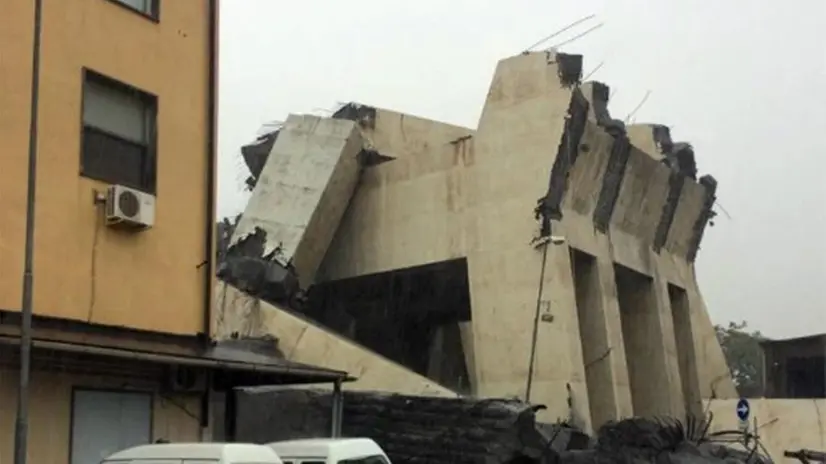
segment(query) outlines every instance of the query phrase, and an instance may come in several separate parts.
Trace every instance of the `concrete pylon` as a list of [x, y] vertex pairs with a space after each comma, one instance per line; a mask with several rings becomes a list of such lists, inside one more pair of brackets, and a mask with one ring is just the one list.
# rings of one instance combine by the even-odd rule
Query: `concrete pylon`
[[[589, 104], [577, 86], [581, 72], [581, 57], [552, 52], [534, 52], [503, 59], [497, 66], [475, 137], [476, 163], [469, 173], [470, 189], [478, 195], [465, 211], [469, 223], [484, 224], [478, 231], [479, 237], [467, 250], [471, 295], [477, 393], [482, 396], [515, 396], [548, 406], [547, 418], [579, 418], [590, 428], [589, 404], [580, 343], [557, 343], [569, 337], [580, 340], [567, 246], [545, 245], [537, 249], [530, 245], [531, 240], [556, 233], [553, 229], [561, 216], [561, 204], [566, 174], [579, 152], [579, 143], [587, 118]], [[525, 208], [538, 202], [537, 217], [532, 217]], [[570, 403], [558, 401], [567, 397]]]

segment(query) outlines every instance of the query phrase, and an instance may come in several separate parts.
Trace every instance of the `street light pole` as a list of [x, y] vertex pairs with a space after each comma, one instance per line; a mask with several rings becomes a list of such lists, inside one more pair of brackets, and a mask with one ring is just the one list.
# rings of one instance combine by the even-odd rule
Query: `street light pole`
[[29, 385], [31, 365], [33, 285], [33, 262], [36, 182], [38, 135], [38, 118], [41, 28], [42, 18], [42, 0], [34, 0], [34, 30], [32, 60], [31, 94], [27, 186], [25, 244], [25, 253], [22, 292], [20, 341], [20, 366], [17, 413], [15, 427], [14, 454], [14, 464], [27, 464], [28, 409], [29, 403]]

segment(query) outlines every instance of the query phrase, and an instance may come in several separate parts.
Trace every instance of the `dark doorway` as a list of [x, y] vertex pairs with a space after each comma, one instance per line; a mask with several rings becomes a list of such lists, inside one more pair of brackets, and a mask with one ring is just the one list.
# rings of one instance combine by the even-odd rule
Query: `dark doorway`
[[699, 381], [697, 377], [697, 369], [690, 308], [687, 294], [685, 290], [672, 284], [668, 284], [668, 290], [674, 329], [675, 339], [679, 363], [679, 368], [686, 411], [700, 417], [703, 413], [703, 408], [701, 394], [699, 390]]
[[652, 278], [619, 265], [614, 265], [622, 330], [628, 368], [634, 414], [640, 416], [651, 417], [671, 413], [668, 369], [668, 365], [663, 343], [663, 332]]
[[594, 427], [598, 427], [607, 422], [617, 418], [611, 362], [598, 362], [610, 356], [610, 349], [604, 311], [598, 266], [595, 257], [575, 249], [571, 248], [571, 258], [572, 272], [575, 289], [575, 297], [588, 396], [591, 413], [591, 420]]

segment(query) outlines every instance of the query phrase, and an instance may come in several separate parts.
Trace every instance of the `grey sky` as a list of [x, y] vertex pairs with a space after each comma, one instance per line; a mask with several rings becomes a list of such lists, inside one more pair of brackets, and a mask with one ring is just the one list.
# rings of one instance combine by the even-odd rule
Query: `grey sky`
[[625, 117], [650, 89], [651, 95], [636, 115], [637, 121], [670, 124], [674, 138], [694, 143], [701, 174], [712, 173], [720, 182], [719, 203], [725, 210], [707, 232], [698, 261], [699, 280], [714, 322], [744, 319], [770, 336], [783, 337], [826, 331], [826, 249], [822, 245], [826, 222], [824, 173], [826, 109], [826, 2], [798, 0], [791, 2], [732, 0], [716, 2], [693, 0], [516, 0], [508, 2], [488, 0], [307, 0], [303, 2], [277, 2], [270, 0], [227, 0], [221, 9], [220, 139], [219, 215], [241, 212], [247, 198], [241, 188], [246, 171], [237, 155], [239, 146], [251, 140], [262, 123], [283, 118], [290, 112], [310, 112], [346, 101], [356, 101], [475, 128], [496, 61], [519, 52], [550, 33], [590, 13], [598, 17], [547, 44], [552, 45], [603, 21], [603, 27], [561, 48], [565, 51], [585, 54], [586, 72], [605, 62], [592, 79], [603, 81], [615, 90], [610, 109], [616, 117]]

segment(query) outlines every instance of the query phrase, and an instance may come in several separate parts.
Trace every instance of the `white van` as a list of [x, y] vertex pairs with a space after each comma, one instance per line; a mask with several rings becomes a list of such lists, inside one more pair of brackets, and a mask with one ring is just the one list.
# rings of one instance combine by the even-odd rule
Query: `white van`
[[172, 444], [152, 444], [133, 447], [115, 453], [103, 460], [101, 464], [283, 464], [274, 450], [264, 445], [233, 443], [176, 443]]
[[270, 443], [269, 446], [277, 453], [284, 464], [390, 464], [390, 460], [379, 445], [370, 438], [328, 438], [326, 439], [308, 439], [284, 441]]

